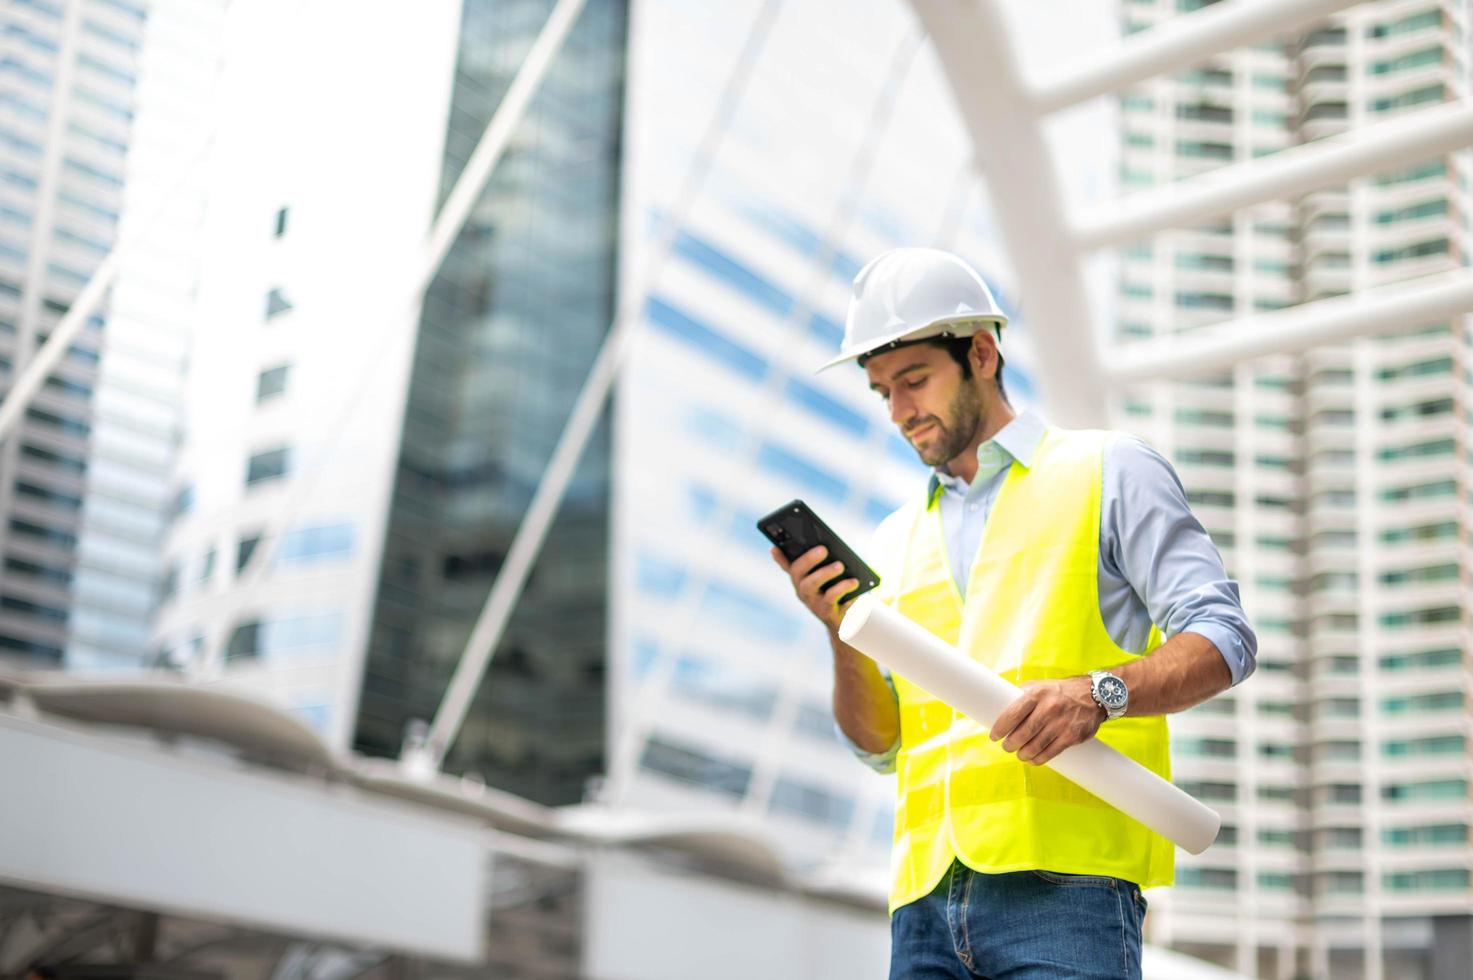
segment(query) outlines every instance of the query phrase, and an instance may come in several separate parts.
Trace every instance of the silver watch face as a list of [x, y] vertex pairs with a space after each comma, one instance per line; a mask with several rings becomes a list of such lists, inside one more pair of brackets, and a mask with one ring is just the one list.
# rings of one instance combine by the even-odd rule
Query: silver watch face
[[1100, 678], [1097, 688], [1099, 700], [1109, 709], [1118, 709], [1124, 707], [1127, 702], [1127, 689], [1125, 683], [1117, 677], [1110, 674]]

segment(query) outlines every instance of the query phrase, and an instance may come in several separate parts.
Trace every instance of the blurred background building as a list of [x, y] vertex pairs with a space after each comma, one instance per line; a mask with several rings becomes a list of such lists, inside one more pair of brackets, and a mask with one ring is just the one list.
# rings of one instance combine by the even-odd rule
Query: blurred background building
[[[0, 451], [0, 551], [0, 653], [37, 664], [91, 667], [142, 664], [159, 578], [158, 536], [167, 516], [166, 488], [156, 477], [178, 435], [183, 332], [165, 322], [138, 324], [147, 287], [119, 291], [111, 307], [94, 314]], [[130, 2], [71, 4], [39, 1], [6, 4], [3, 67], [3, 183], [0, 188], [0, 352], [6, 379], [18, 373], [73, 303], [115, 242], [122, 213], [137, 189], [128, 174], [149, 171], [151, 153], [174, 108], [162, 104], [152, 130], [137, 125], [140, 51], [145, 31], [146, 7]]]
[[[855, 368], [815, 374], [839, 344], [849, 288], [865, 257], [915, 240], [944, 243], [991, 272], [1001, 263], [960, 130], [924, 123], [946, 98], [943, 78], [904, 8], [870, 4], [854, 30], [830, 38], [823, 60], [802, 55], [824, 28], [829, 12], [786, 5], [768, 27], [752, 24], [753, 4], [713, 12], [678, 3], [637, 4], [630, 49], [624, 216], [626, 288], [651, 275], [643, 333], [616, 390], [614, 592], [608, 798], [622, 805], [696, 812], [733, 809], [763, 819], [799, 865], [816, 865], [839, 856], [884, 875], [891, 836], [894, 782], [861, 769], [836, 737], [830, 704], [832, 651], [772, 564], [757, 518], [800, 496], [860, 550], [877, 523], [923, 482], [925, 472]], [[656, 251], [684, 173], [698, 156], [705, 126], [739, 66], [738, 38], [757, 28], [769, 32], [698, 197], [686, 212], [667, 259]], [[1020, 405], [1030, 397], [1026, 320], [1018, 320], [1009, 379]], [[999, 295], [1008, 303], [1008, 282], [993, 274]]]
[[[867, 257], [899, 243], [951, 247], [982, 269], [1013, 318], [1006, 349], [1014, 405], [1067, 415], [1047, 363], [1071, 352], [1038, 336], [1021, 256], [1009, 252], [990, 188], [926, 23], [935, 5], [588, 0], [441, 259], [426, 247], [551, 11], [553, 0], [469, 0], [419, 9], [263, 0], [7, 0], [0, 96], [0, 392], [8, 391], [119, 239], [133, 234], [109, 294], [0, 449], [0, 662], [0, 714], [38, 755], [106, 774], [102, 760], [40, 739], [33, 712], [71, 724], [155, 728], [187, 760], [224, 741], [230, 772], [257, 766], [354, 832], [384, 801], [434, 810], [404, 840], [475, 848], [464, 819], [494, 827], [489, 882], [460, 874], [428, 907], [451, 928], [450, 894], [486, 893], [491, 976], [686, 976], [627, 912], [660, 893], [689, 935], [730, 913], [805, 978], [826, 942], [860, 955], [881, 947], [893, 784], [856, 764], [832, 727], [828, 646], [773, 569], [756, 518], [799, 495], [856, 546], [926, 475], [853, 369], [813, 375], [837, 344], [850, 280]], [[1459, 315], [1171, 380], [1117, 386], [1097, 420], [1139, 432], [1173, 459], [1259, 630], [1259, 671], [1243, 686], [1172, 721], [1177, 782], [1224, 813], [1223, 838], [1151, 902], [1149, 940], [1252, 976], [1460, 977], [1473, 957], [1467, 678], [1473, 553], [1470, 324]], [[1229, 9], [1284, 9], [1294, 30], [1194, 60], [1047, 120], [1064, 211], [1074, 213], [1468, 97], [1467, 9], [1462, 1], [1123, 0], [1118, 6], [992, 0], [1030, 77], [1089, 61], [1115, 32], [1136, 45]], [[1109, 355], [1190, 343], [1198, 329], [1468, 266], [1469, 154], [1460, 149], [1131, 241], [1081, 267]], [[411, 772], [417, 755], [601, 343], [630, 304], [637, 335], [439, 776]], [[246, 971], [294, 941], [280, 976], [345, 977], [394, 965], [368, 954], [373, 920], [283, 922], [269, 892], [241, 888], [242, 913], [151, 904], [178, 949], [212, 941], [212, 921], [255, 923], [211, 969]], [[82, 948], [96, 890], [22, 890], [0, 888], [0, 971], [21, 948]], [[246, 804], [228, 819], [181, 788], [174, 827], [231, 827], [246, 862], [251, 828], [296, 812]], [[47, 667], [173, 687], [71, 689]], [[447, 976], [446, 955], [384, 938], [423, 973]], [[169, 748], [125, 771], [166, 793]], [[312, 862], [310, 821], [270, 867]], [[410, 896], [435, 882], [389, 861], [379, 869]], [[224, 691], [262, 699], [285, 715], [200, 699]], [[1198, 966], [1157, 958], [1148, 975], [1186, 977]]]
[[[1154, 928], [1173, 945], [1263, 975], [1360, 976], [1377, 959], [1385, 976], [1423, 976], [1436, 946], [1466, 949], [1473, 924], [1469, 907], [1468, 644], [1470, 438], [1469, 320], [1461, 317], [1289, 356], [1258, 359], [1194, 381], [1143, 386], [1126, 395], [1121, 422], [1169, 453], [1241, 590], [1260, 639], [1258, 671], [1250, 683], [1173, 721], [1177, 781], [1226, 814], [1222, 842], [1200, 858], [1184, 859], [1177, 887], [1157, 901]], [[1468, 96], [1467, 10], [1463, 3], [1362, 3], [1311, 30], [1231, 52], [1121, 96], [1121, 180], [1125, 194]], [[1207, 226], [1157, 235], [1122, 251], [1117, 342], [1185, 334], [1217, 321], [1345, 294], [1469, 265], [1469, 160], [1454, 152], [1290, 199], [1243, 210]], [[1120, 10], [1126, 34], [1151, 29], [1205, 3], [1129, 2]]]

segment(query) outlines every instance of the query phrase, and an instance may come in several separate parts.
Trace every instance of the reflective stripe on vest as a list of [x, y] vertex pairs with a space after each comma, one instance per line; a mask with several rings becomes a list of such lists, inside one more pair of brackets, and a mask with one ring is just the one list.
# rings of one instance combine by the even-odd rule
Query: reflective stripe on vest
[[[1145, 651], [1130, 653], [1115, 645], [1099, 615], [1098, 566], [1103, 455], [1111, 433], [1048, 429], [1029, 468], [1014, 461], [997, 496], [969, 577], [965, 599], [958, 593], [945, 550], [939, 507], [933, 500], [903, 508], [883, 524], [877, 537], [883, 581], [878, 593], [885, 602], [1014, 683], [1079, 675], [1129, 662], [1159, 646], [1162, 635], [1153, 628]], [[987, 730], [897, 675], [901, 720], [891, 910], [924, 896], [936, 886], [955, 857], [979, 872], [1034, 870], [1119, 877], [1149, 887], [1172, 883], [1174, 845], [1045, 767], [1024, 764], [987, 737]], [[1130, 717], [1104, 723], [1098, 737], [1164, 777], [1170, 778], [1167, 725], [1164, 717]]]

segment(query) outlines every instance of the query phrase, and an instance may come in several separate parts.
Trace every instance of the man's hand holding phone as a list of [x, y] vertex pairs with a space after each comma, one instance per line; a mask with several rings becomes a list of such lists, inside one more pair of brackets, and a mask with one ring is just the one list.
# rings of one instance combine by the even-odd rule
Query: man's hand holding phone
[[788, 573], [800, 601], [832, 632], [836, 634], [847, 604], [841, 605], [839, 600], [855, 590], [861, 584], [854, 578], [834, 578], [843, 574], [845, 567], [842, 561], [826, 562], [829, 549], [819, 544], [790, 562], [776, 546], [769, 550], [774, 561]]

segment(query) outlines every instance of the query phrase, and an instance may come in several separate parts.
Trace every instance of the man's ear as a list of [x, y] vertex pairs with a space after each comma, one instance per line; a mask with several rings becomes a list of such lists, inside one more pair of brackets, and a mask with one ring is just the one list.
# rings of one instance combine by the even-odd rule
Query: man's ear
[[[980, 377], [992, 378], [996, 368], [996, 349], [991, 334], [984, 328], [975, 332], [971, 338], [971, 345], [968, 356], [975, 374]], [[984, 370], [990, 362], [993, 366], [993, 373], [988, 373]]]

